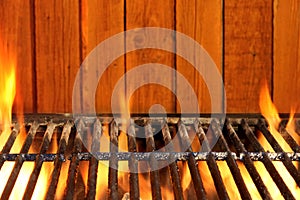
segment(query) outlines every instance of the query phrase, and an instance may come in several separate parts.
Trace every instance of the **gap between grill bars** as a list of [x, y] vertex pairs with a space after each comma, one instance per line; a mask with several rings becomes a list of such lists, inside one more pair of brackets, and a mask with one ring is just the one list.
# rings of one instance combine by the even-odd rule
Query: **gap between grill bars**
[[[121, 119], [108, 116], [99, 116], [97, 119], [86, 117], [73, 121], [70, 117], [62, 115], [25, 116], [25, 124], [14, 123], [9, 138], [4, 142], [0, 157], [0, 175], [5, 183], [1, 189], [1, 199], [7, 199], [12, 198], [14, 189], [24, 174], [22, 170], [27, 163], [33, 163], [31, 169], [25, 173], [29, 174], [22, 185], [22, 199], [29, 199], [36, 195], [38, 189], [41, 193], [39, 197], [47, 199], [97, 199], [101, 198], [118, 199], [231, 199], [239, 198], [246, 199], [256, 199], [257, 195], [263, 199], [274, 199], [274, 190], [285, 199], [296, 199], [299, 191], [300, 179], [299, 161], [300, 161], [299, 141], [295, 140], [287, 130], [284, 121], [279, 128], [279, 132], [292, 151], [287, 153], [282, 146], [270, 132], [264, 119], [258, 116], [230, 117], [224, 121], [202, 117], [187, 117], [169, 116], [165, 118], [157, 116], [151, 119], [146, 116], [133, 116], [125, 127]], [[12, 147], [21, 134], [25, 135], [19, 152], [11, 152]], [[271, 150], [261, 142], [260, 137], [264, 137], [271, 147]], [[286, 180], [286, 173], [295, 184], [291, 186]], [[214, 137], [218, 139], [216, 145], [209, 146]], [[272, 184], [266, 181], [265, 176], [269, 176]], [[299, 129], [299, 125], [296, 119], [296, 133]], [[8, 163], [10, 167], [8, 172], [4, 171]], [[43, 175], [45, 180], [42, 185], [40, 180]], [[264, 167], [266, 174], [262, 174], [261, 167]], [[278, 169], [279, 164], [283, 166], [282, 170]]]

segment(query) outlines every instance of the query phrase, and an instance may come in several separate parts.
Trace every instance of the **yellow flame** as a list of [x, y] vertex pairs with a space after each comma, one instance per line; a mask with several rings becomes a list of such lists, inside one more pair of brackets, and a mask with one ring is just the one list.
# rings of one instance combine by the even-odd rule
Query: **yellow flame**
[[[292, 150], [286, 142], [278, 131], [279, 124], [281, 121], [277, 110], [271, 99], [269, 91], [267, 84], [267, 82], [265, 82], [262, 88], [260, 95], [260, 99], [259, 103], [262, 115], [263, 115], [268, 122], [269, 126], [269, 129], [273, 136], [281, 146], [282, 147], [284, 151], [291, 152], [292, 152]], [[272, 148], [269, 148], [266, 150], [273, 151]]]
[[[97, 184], [96, 195], [97, 199], [106, 199], [108, 198], [107, 194], [108, 182], [108, 161], [101, 161], [100, 163], [99, 161], [98, 168]], [[100, 151], [103, 152], [109, 152], [109, 129], [107, 124], [103, 126], [103, 133], [100, 139]]]
[[[0, 46], [0, 83], [1, 87], [0, 94], [0, 128], [1, 132], [0, 139], [0, 147], [1, 151], [11, 133], [10, 127], [11, 129], [12, 108], [14, 100], [16, 93], [16, 82], [15, 61], [12, 57], [6, 46]], [[0, 193], [1, 195], [14, 165], [14, 162], [5, 162], [1, 170], [0, 177]], [[24, 181], [28, 180], [28, 178], [25, 174], [24, 177], [20, 179], [19, 177], [17, 180], [15, 186], [10, 197], [11, 199], [20, 197], [24, 191], [22, 188], [24, 188]], [[26, 173], [31, 170], [32, 166], [24, 165], [21, 170], [21, 173]], [[13, 146], [11, 151], [15, 151], [19, 152], [21, 148], [21, 144], [17, 144]], [[16, 142], [24, 135], [22, 133], [17, 137]], [[0, 44], [3, 44], [2, 40], [0, 40]]]
[[200, 172], [201, 176], [204, 186], [204, 188], [207, 194], [207, 198], [210, 199], [217, 199], [217, 193], [216, 189], [214, 185], [213, 179], [211, 175], [211, 171], [210, 171], [206, 162], [204, 161], [199, 161], [198, 164], [198, 168]]
[[[271, 99], [266, 81], [262, 87], [260, 95], [260, 101], [259, 103], [262, 114], [268, 122], [270, 131], [273, 136], [283, 149], [283, 150], [288, 152], [292, 152], [292, 150], [277, 130], [278, 130], [279, 124], [281, 120], [278, 113], [276, 108]], [[274, 161], [273, 163], [276, 169], [279, 173], [290, 190], [295, 197], [300, 197], [300, 190], [294, 180], [286, 169], [282, 162], [278, 162]], [[276, 199], [282, 198], [282, 197], [278, 189], [267, 172], [267, 171], [262, 169], [263, 167], [259, 163], [255, 163], [255, 165], [270, 193], [273, 198]], [[270, 145], [267, 141], [265, 137], [259, 131], [258, 139], [264, 149], [270, 151], [274, 151]], [[291, 124], [292, 124], [294, 112], [292, 110], [289, 121], [288, 126], [289, 131], [294, 132], [289, 129], [294, 128]]]
[[297, 109], [293, 108], [291, 110], [289, 119], [287, 124], [286, 129], [288, 132], [294, 139], [298, 144], [299, 146], [300, 142], [300, 137], [298, 133], [297, 134], [295, 130], [296, 130], [295, 120], [294, 117], [296, 110]]
[[228, 166], [225, 161], [217, 161], [217, 164], [219, 168], [222, 179], [223, 180], [228, 193], [229, 198], [232, 199], [241, 199], [240, 195], [234, 180], [230, 170]]
[[9, 54], [5, 48], [0, 48], [0, 83], [1, 87], [0, 94], [0, 128], [1, 132], [0, 141], [0, 147], [1, 151], [10, 134], [10, 130], [12, 114], [12, 109], [13, 103], [16, 93], [16, 85], [15, 66], [15, 62], [11, 59]]
[[251, 191], [250, 194], [253, 200], [254, 199], [261, 199], [260, 195], [250, 175], [248, 172], [247, 168], [245, 166], [242, 162], [238, 161], [237, 163], [244, 180], [246, 184], [246, 186], [249, 192], [250, 191]]

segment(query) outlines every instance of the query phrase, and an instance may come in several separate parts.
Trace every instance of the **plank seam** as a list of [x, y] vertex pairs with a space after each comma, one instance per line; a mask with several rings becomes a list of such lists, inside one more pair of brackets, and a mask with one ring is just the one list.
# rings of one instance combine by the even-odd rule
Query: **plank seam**
[[[82, 23], [82, 0], [79, 0], [78, 4], [79, 8], [78, 10], [79, 14], [78, 18], [79, 22], [79, 27], [78, 25], [79, 31], [79, 47], [80, 51], [79, 51], [80, 67], [83, 60], [83, 43], [83, 35], [82, 30], [83, 32]], [[81, 101], [80, 108], [81, 112], [83, 112], [83, 89], [81, 86], [80, 92], [80, 103]], [[83, 80], [82, 73], [80, 73], [80, 82], [82, 86], [82, 84]], [[81, 67], [79, 68], [80, 72], [82, 70]]]
[[31, 40], [31, 50], [32, 68], [32, 93], [33, 91], [32, 97], [33, 99], [32, 104], [33, 112], [36, 113], [38, 109], [37, 108], [38, 104], [37, 103], [37, 79], [36, 60], [36, 27], [35, 23], [36, 21], [35, 4], [35, 0], [30, 0], [30, 22]]
[[271, 78], [270, 93], [272, 101], [274, 102], [274, 47], [275, 41], [274, 42], [275, 35], [274, 37], [275, 33], [274, 29], [275, 25], [275, 21], [274, 8], [274, 0], [271, 0], [271, 13], [272, 21], [271, 38], [272, 43], [271, 48]]

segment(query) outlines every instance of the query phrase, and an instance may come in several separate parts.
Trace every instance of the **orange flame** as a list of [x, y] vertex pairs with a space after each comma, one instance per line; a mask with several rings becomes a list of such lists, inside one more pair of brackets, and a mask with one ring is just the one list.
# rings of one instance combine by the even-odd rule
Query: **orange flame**
[[[41, 171], [36, 184], [33, 194], [31, 199], [44, 199], [46, 195], [47, 189], [48, 188], [44, 186], [47, 186], [49, 181], [50, 181], [51, 175], [52, 170], [53, 172], [54, 166], [52, 162], [44, 162], [42, 166]], [[57, 150], [57, 146], [56, 139], [57, 137], [55, 133], [54, 133], [52, 137], [52, 142], [51, 140], [50, 146], [48, 150], [48, 153], [55, 153]], [[59, 197], [62, 198], [62, 195]]]
[[2, 149], [10, 134], [10, 130], [12, 114], [12, 109], [13, 103], [16, 93], [16, 83], [15, 62], [13, 58], [11, 58], [11, 56], [6, 48], [7, 47], [0, 47], [0, 83], [1, 87], [0, 94], [0, 130], [1, 134], [0, 139], [1, 143], [0, 144], [0, 149]]
[[219, 168], [222, 179], [224, 182], [228, 195], [230, 199], [241, 199], [236, 185], [230, 170], [228, 166], [225, 161], [217, 161], [217, 164]]
[[[0, 94], [0, 146], [1, 152], [6, 142], [10, 135], [11, 131], [12, 108], [16, 94], [16, 60], [13, 54], [7, 50], [7, 46], [4, 45], [0, 47], [0, 83], [1, 87]], [[34, 167], [34, 162], [27, 162], [23, 164], [13, 189], [10, 195], [9, 199], [22, 199], [26, 188], [27, 183], [32, 172]], [[14, 166], [14, 162], [6, 161], [1, 169], [0, 178], [0, 195], [1, 195], [8, 180]], [[21, 126], [20, 133], [18, 135], [9, 153], [19, 153], [25, 140], [26, 136], [26, 132], [23, 126]], [[23, 124], [22, 112], [22, 110], [18, 110], [23, 107], [21, 105], [17, 105], [18, 115], [18, 123], [21, 125]], [[46, 188], [45, 185], [43, 189], [39, 188], [39, 193], [34, 196], [33, 195], [33, 199], [40, 199], [44, 196], [40, 196]], [[43, 176], [39, 177], [39, 182], [45, 182]], [[4, 44], [1, 39], [0, 44]], [[29, 151], [32, 152], [32, 147]]]
[[[207, 164], [205, 161], [198, 161], [198, 168], [200, 173], [204, 188], [206, 192], [208, 200], [209, 199], [217, 199], [217, 193], [211, 173]], [[192, 139], [193, 138], [189, 138], [192, 140], [192, 148], [193, 152], [199, 152], [201, 149], [202, 148], [198, 137], [197, 136]], [[185, 176], [189, 178], [189, 180], [187, 181], [191, 182], [191, 176], [189, 175], [190, 176]], [[195, 131], [192, 129], [190, 129], [190, 131]], [[195, 135], [195, 133], [190, 134], [193, 135]]]
[[[280, 144], [284, 151], [291, 152], [292, 152], [292, 150], [286, 142], [278, 131], [279, 124], [281, 121], [277, 110], [271, 99], [270, 94], [268, 88], [267, 82], [265, 82], [262, 87], [262, 89], [260, 95], [260, 99], [259, 103], [262, 115], [263, 115], [268, 122], [269, 124], [269, 129], [272, 134], [279, 144]], [[273, 151], [271, 150], [273, 149], [268, 147], [267, 151], [268, 150]]]
[[[12, 115], [12, 109], [13, 103], [16, 93], [16, 86], [15, 59], [13, 59], [8, 51], [6, 46], [0, 46], [0, 83], [1, 87], [0, 94], [0, 125], [1, 129], [0, 142], [1, 151], [10, 134], [11, 121]], [[14, 162], [6, 162], [3, 166], [1, 170], [0, 179], [1, 179], [0, 186], [0, 195], [3, 191], [10, 174], [14, 165]], [[20, 150], [21, 146], [19, 144], [17, 150]], [[12, 151], [16, 150], [15, 144]], [[16, 139], [20, 138], [20, 136]], [[1, 43], [2, 45], [2, 40]]]
[[[279, 124], [281, 120], [275, 106], [272, 102], [269, 92], [268, 87], [266, 81], [262, 87], [260, 95], [260, 101], [259, 103], [262, 114], [268, 122], [269, 126], [269, 130], [273, 136], [283, 149], [284, 151], [288, 152], [292, 152], [292, 150], [286, 142], [278, 131]], [[274, 161], [273, 163], [276, 169], [280, 174], [286, 184], [295, 197], [300, 197], [300, 190], [294, 180], [286, 169], [282, 162], [278, 162]], [[255, 162], [255, 165], [270, 193], [273, 198], [276, 199], [282, 198], [281, 194], [268, 173], [260, 163]], [[259, 141], [265, 150], [273, 151], [272, 147], [267, 141], [265, 137], [260, 132], [258, 137]], [[290, 115], [288, 126], [289, 131], [292, 126], [294, 111]], [[292, 132], [296, 129], [293, 130]]]
[[[101, 161], [100, 163], [99, 161], [98, 168], [97, 184], [96, 195], [97, 199], [107, 199], [108, 197], [107, 193], [108, 183], [108, 161]], [[107, 124], [106, 123], [103, 127], [103, 133], [101, 137], [100, 138], [100, 152], [109, 152], [109, 129]], [[98, 172], [101, 172], [101, 176], [99, 175], [100, 173]]]
[[288, 132], [294, 139], [298, 144], [299, 146], [300, 142], [300, 137], [298, 133], [296, 133], [295, 129], [296, 131], [295, 121], [294, 117], [296, 110], [295, 108], [292, 108], [290, 112], [290, 116], [287, 124], [286, 129]]

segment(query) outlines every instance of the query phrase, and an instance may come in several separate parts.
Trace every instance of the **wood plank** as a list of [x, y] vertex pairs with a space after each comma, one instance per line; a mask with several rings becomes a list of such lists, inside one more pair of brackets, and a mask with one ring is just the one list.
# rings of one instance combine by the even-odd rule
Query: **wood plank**
[[225, 8], [224, 43], [224, 72], [225, 86], [227, 97], [227, 112], [236, 113], [260, 113], [258, 101], [262, 80], [266, 79], [271, 87], [272, 73], [272, 25], [273, 21], [272, 16], [272, 0], [261, 0], [245, 1], [233, 0], [231, 1], [225, 1], [224, 10]]
[[300, 31], [300, 2], [297, 0], [289, 0], [285, 1], [281, 0], [275, 0], [274, 5], [274, 102], [277, 107], [279, 112], [289, 113], [291, 108], [299, 106], [296, 112], [300, 111], [299, 103], [300, 87], [300, 81], [299, 77], [300, 69], [300, 37], [299, 39]]
[[37, 99], [38, 103], [37, 108], [37, 112], [72, 112], [72, 90], [75, 77], [80, 65], [79, 40], [79, 8], [78, 1], [62, 0], [55, 0], [51, 1], [43, 0], [35, 0], [35, 12], [36, 30], [35, 34], [36, 38], [36, 69]]
[[[126, 0], [126, 30], [130, 30], [135, 28], [152, 27], [160, 27], [174, 30], [174, 7], [175, 5], [173, 0], [160, 1], [134, 0]], [[175, 97], [170, 90], [160, 84], [148, 84], [143, 86], [142, 86], [134, 92], [134, 94], [130, 96], [130, 102], [131, 106], [130, 111], [134, 113], [148, 113], [149, 109], [153, 108], [152, 112], [162, 112], [161, 107], [157, 106], [152, 107], [152, 105], [159, 104], [163, 106], [166, 112], [175, 112]], [[126, 73], [131, 70], [140, 65], [150, 63], [159, 63], [174, 68], [174, 55], [157, 49], [144, 49], [131, 52], [126, 55]], [[128, 37], [126, 43], [132, 43], [141, 48], [149, 46], [153, 41], [149, 40], [145, 42], [145, 32], [141, 31], [137, 31], [134, 36]], [[147, 81], [150, 75], [151, 74], [143, 73], [138, 76], [134, 77], [126, 82], [126, 90], [127, 96], [132, 85], [129, 81], [139, 84], [141, 80]], [[165, 82], [174, 89], [174, 74], [168, 72], [163, 80], [159, 77], [156, 76], [156, 82]], [[175, 44], [167, 38], [164, 42], [165, 45], [171, 48], [175, 48]], [[151, 73], [159, 73], [159, 71], [155, 70]], [[158, 34], [157, 39], [160, 37]]]
[[[87, 57], [88, 55], [97, 45], [116, 34], [124, 31], [124, 0], [118, 0], [110, 1], [102, 0], [82, 0], [82, 19], [81, 24], [82, 28], [82, 51], [83, 59]], [[101, 77], [100, 81], [98, 82], [98, 86], [96, 94], [96, 113], [112, 113], [111, 102], [112, 92], [117, 82], [124, 73], [124, 56], [121, 56], [114, 61], [107, 69]], [[94, 76], [87, 78], [88, 73], [83, 73], [83, 80], [86, 85], [97, 83], [98, 71]], [[83, 103], [83, 112], [90, 112], [93, 105], [89, 105], [86, 100]], [[90, 87], [86, 87], [82, 89], [83, 98], [91, 93]], [[120, 47], [124, 50], [124, 45], [121, 40]], [[102, 54], [98, 56], [101, 58]], [[124, 87], [123, 91], [125, 91]]]
[[5, 0], [1, 1], [0, 8], [0, 36], [4, 43], [0, 45], [6, 45], [8, 52], [12, 55], [15, 60], [16, 70], [17, 86], [17, 90], [13, 110], [14, 113], [19, 112], [32, 112], [34, 107], [33, 102], [34, 91], [32, 85], [32, 65], [31, 48], [31, 44], [30, 17], [30, 1], [24, 1], [20, 0], [14, 1]]
[[[189, 36], [199, 43], [208, 53], [211, 57], [219, 70], [220, 74], [222, 73], [222, 4], [221, 0], [211, 1], [199, 0], [201, 1], [180, 0], [176, 0], [176, 30]], [[177, 56], [176, 59], [177, 66], [177, 71], [183, 75], [188, 80], [198, 97], [199, 109], [201, 113], [211, 113], [211, 99], [206, 85], [202, 77], [193, 66], [179, 56]], [[192, 94], [188, 92], [187, 88], [183, 88], [177, 79], [177, 95], [181, 93], [187, 98], [187, 103], [192, 98]], [[196, 112], [197, 108], [189, 104], [187, 108], [189, 112]], [[184, 51], [190, 52], [192, 57], [196, 50], [193, 47], [189, 47]], [[218, 112], [222, 112], [222, 102], [214, 110]], [[180, 107], [177, 103], [177, 112], [180, 112]], [[222, 94], [220, 90], [220, 103], [222, 98]], [[177, 46], [177, 50], [185, 47]]]

